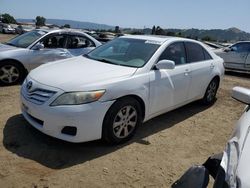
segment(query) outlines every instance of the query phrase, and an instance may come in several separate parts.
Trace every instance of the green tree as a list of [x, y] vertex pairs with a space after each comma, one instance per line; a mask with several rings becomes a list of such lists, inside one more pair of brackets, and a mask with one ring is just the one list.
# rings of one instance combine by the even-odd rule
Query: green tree
[[46, 19], [45, 18], [41, 16], [37, 16], [36, 19], [36, 26], [44, 26], [46, 21]]
[[204, 41], [215, 41], [212, 37], [208, 36], [206, 36], [201, 39]]
[[159, 26], [157, 26], [155, 34], [158, 35], [166, 35], [166, 32]]
[[166, 35], [169, 36], [175, 36], [175, 32], [173, 32], [169, 31], [169, 33], [168, 31]]
[[70, 28], [72, 27], [68, 24], [66, 24], [62, 27], [66, 28]]
[[156, 34], [156, 29], [155, 24], [152, 28], [152, 30], [151, 34], [154, 35]]
[[115, 33], [121, 33], [119, 26], [116, 26], [115, 29]]
[[1, 15], [2, 19], [2, 22], [5, 23], [10, 24], [8, 23], [16, 24], [17, 23], [13, 16], [10, 15], [6, 13]]

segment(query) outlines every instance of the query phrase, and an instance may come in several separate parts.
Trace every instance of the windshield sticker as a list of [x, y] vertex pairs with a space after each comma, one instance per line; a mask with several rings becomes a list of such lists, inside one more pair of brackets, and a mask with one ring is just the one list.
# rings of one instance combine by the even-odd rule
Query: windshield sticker
[[150, 40], [145, 41], [146, 44], [154, 44], [161, 45], [162, 43], [162, 42]]

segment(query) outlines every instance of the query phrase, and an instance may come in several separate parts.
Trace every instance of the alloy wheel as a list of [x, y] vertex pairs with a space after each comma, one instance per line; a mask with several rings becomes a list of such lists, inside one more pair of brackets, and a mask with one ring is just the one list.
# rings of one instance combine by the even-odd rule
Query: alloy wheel
[[135, 128], [137, 123], [138, 114], [136, 110], [133, 106], [128, 105], [119, 110], [115, 118], [114, 117], [113, 128], [114, 135], [118, 138], [125, 138], [131, 134]]
[[20, 76], [20, 72], [19, 72], [18, 68], [14, 67], [16, 66], [10, 65], [5, 65], [0, 68], [0, 79], [3, 83], [10, 84], [18, 80]]
[[212, 81], [209, 85], [207, 92], [207, 99], [208, 101], [212, 101], [214, 98], [216, 94], [217, 89], [217, 85], [216, 81]]

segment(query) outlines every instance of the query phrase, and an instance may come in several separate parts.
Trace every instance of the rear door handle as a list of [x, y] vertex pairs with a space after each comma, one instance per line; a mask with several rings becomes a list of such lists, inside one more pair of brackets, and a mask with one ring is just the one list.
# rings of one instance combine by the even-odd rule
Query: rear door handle
[[211, 64], [210, 67], [212, 69], [216, 66], [213, 64]]

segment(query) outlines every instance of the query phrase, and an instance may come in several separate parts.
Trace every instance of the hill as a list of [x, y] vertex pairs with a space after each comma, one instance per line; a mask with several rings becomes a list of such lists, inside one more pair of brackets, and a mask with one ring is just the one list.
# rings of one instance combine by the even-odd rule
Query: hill
[[230, 42], [241, 41], [250, 40], [250, 33], [245, 32], [240, 30], [240, 29], [233, 27], [232, 28], [226, 29], [225, 30], [219, 29], [204, 30], [194, 29], [185, 29], [187, 30], [179, 29], [165, 29], [166, 33], [174, 33], [178, 35], [190, 38], [207, 39], [209, 39], [213, 41], [232, 41]]
[[[105, 24], [101, 24], [89, 22], [85, 22], [70, 20], [52, 19], [46, 19], [46, 23], [49, 24], [54, 24], [60, 26], [64, 26], [62, 25], [68, 24], [73, 28], [89, 29], [92, 30], [106, 30], [113, 29], [116, 27], [114, 26], [107, 25]], [[33, 22], [33, 19], [17, 19], [18, 22]]]

